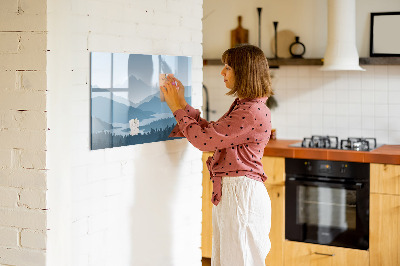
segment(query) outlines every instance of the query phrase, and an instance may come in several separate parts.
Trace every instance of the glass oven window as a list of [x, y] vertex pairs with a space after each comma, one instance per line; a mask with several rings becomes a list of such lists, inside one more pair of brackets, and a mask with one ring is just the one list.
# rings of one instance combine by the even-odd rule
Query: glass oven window
[[297, 223], [300, 224], [305, 224], [309, 226], [326, 227], [339, 229], [341, 230], [356, 229], [356, 191], [343, 188], [317, 187], [310, 186], [297, 186], [297, 201], [298, 206]]

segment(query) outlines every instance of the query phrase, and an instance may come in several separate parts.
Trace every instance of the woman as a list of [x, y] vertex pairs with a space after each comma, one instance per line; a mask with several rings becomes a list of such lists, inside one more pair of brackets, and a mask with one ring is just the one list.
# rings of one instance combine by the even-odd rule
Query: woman
[[225, 85], [229, 90], [227, 95], [232, 95], [237, 97], [226, 114], [215, 122], [208, 122], [200, 117], [200, 111], [192, 108], [184, 99], [184, 88], [180, 81], [172, 77], [168, 77], [168, 81], [164, 87], [160, 87], [165, 97], [167, 103], [178, 123], [172, 132], [170, 136], [185, 136], [193, 146], [203, 151], [214, 151], [214, 155], [208, 159], [207, 164], [213, 184], [213, 190], [212, 201], [214, 205], [212, 217], [213, 223], [213, 240], [212, 265], [234, 266], [238, 265], [265, 265], [265, 259], [270, 249], [269, 235], [271, 219], [271, 203], [266, 189], [263, 183], [266, 179], [261, 162], [264, 149], [269, 140], [271, 127], [270, 111], [266, 105], [266, 100], [272, 93], [268, 64], [265, 56], [259, 48], [251, 45], [244, 45], [226, 50], [222, 56], [222, 61], [225, 65], [221, 72]]

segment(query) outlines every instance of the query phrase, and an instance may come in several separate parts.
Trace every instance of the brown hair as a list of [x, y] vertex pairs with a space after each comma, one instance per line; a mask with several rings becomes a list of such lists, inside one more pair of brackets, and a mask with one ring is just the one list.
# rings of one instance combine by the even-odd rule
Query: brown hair
[[241, 45], [234, 48], [230, 48], [224, 52], [221, 59], [223, 63], [228, 65], [234, 70], [235, 80], [234, 88], [229, 91], [226, 95], [233, 95], [240, 98], [250, 98], [252, 99], [262, 97], [268, 97], [274, 94], [271, 87], [271, 80], [269, 70], [268, 62], [262, 50], [255, 46], [251, 45]]

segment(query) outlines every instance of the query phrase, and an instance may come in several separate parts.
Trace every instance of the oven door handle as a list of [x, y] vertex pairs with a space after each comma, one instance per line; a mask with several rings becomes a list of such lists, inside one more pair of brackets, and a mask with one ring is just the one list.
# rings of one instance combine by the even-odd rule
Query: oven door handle
[[331, 184], [334, 185], [338, 185], [343, 186], [347, 188], [360, 189], [363, 187], [363, 183], [361, 182], [355, 182], [357, 183], [351, 182], [352, 183], [347, 182], [327, 181], [316, 180], [314, 181], [306, 180], [302, 178], [293, 177], [289, 177], [288, 176], [287, 181], [291, 182], [295, 182], [300, 183], [306, 185], [312, 185], [314, 186], [322, 184], [326, 186], [327, 185]]

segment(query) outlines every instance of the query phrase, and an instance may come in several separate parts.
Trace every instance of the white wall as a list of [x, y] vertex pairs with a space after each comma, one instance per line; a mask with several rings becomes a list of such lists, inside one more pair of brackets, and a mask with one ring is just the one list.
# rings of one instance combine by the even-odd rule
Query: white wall
[[[277, 137], [283, 139], [300, 139], [314, 135], [336, 135], [340, 138], [355, 137], [376, 137], [380, 144], [400, 144], [400, 66], [389, 66], [367, 65], [364, 72], [341, 71], [337, 72], [321, 72], [318, 66], [282, 66], [278, 69], [272, 69], [274, 91], [279, 107], [272, 111], [272, 124], [277, 130]], [[229, 31], [236, 27], [236, 16], [243, 15], [243, 27], [250, 29], [250, 43], [258, 45], [258, 17], [256, 7], [261, 6], [266, 11], [262, 21], [269, 25], [262, 26], [265, 30], [275, 19], [283, 23], [282, 29], [291, 29], [302, 38], [307, 48], [306, 57], [323, 57], [326, 44], [326, 16], [320, 15], [326, 13], [326, 1], [291, 1], [287, 0], [278, 2], [267, 1], [246, 3], [237, 1], [231, 2], [232, 12], [228, 10], [226, 1], [213, 1], [205, 0], [204, 5], [203, 31], [204, 35], [204, 58], [219, 58], [223, 51], [230, 47]], [[357, 46], [361, 57], [369, 57], [369, 12], [400, 11], [400, 2], [391, 0], [379, 1], [379, 7], [376, 1], [363, 1], [357, 0]], [[210, 120], [216, 120], [225, 112], [232, 102], [232, 98], [225, 96], [226, 90], [220, 74], [222, 66], [204, 66], [204, 83], [208, 88], [210, 95], [210, 109], [217, 112], [210, 115]], [[269, 38], [273, 38], [273, 27], [270, 25], [270, 31], [263, 34], [262, 48], [266, 55], [272, 56], [271, 48], [267, 45]]]
[[[320, 58], [324, 56], [327, 38], [327, 0], [283, 0], [279, 1], [269, 0], [255, 0], [251, 1], [231, 0], [204, 0], [204, 16], [203, 20], [204, 50], [204, 58], [220, 58], [222, 53], [230, 46], [230, 31], [237, 27], [237, 17], [242, 15], [242, 26], [249, 30], [249, 44], [258, 45], [258, 15], [257, 8], [262, 7], [261, 20], [261, 47], [267, 57], [273, 56], [274, 30], [273, 21], [279, 21], [277, 30], [287, 32], [282, 36], [291, 36], [287, 31], [299, 37], [306, 47], [306, 52], [304, 56], [307, 58]], [[400, 2], [397, 0], [384, 0], [380, 1], [372, 0], [356, 0], [356, 39], [357, 47], [360, 57], [369, 57], [370, 12], [377, 12], [400, 11]], [[284, 38], [278, 40], [291, 44]], [[279, 53], [281, 48], [277, 48]]]
[[[341, 139], [349, 137], [376, 137], [378, 142], [382, 144], [400, 144], [400, 66], [384, 66], [365, 65], [366, 72], [341, 71], [337, 72], [323, 72], [319, 70], [319, 66], [282, 66], [278, 69], [272, 69], [273, 81], [273, 86], [278, 104], [278, 108], [272, 110], [271, 116], [273, 128], [277, 128], [277, 137], [281, 139], [300, 139], [314, 135], [330, 135], [337, 136]], [[204, 82], [210, 91], [210, 109], [217, 112], [210, 114], [210, 120], [217, 120], [229, 107], [232, 102], [232, 97], [225, 96], [226, 90], [222, 79], [218, 74], [222, 66], [204, 66]]]
[[367, 66], [365, 72], [342, 71], [338, 72], [320, 72], [317, 67], [282, 67], [278, 70], [274, 70], [276, 95], [279, 107], [272, 112], [272, 123], [277, 130], [278, 138], [297, 139], [313, 135], [335, 135], [340, 138], [355, 137], [376, 137], [378, 142], [382, 144], [400, 144], [400, 66]]
[[202, 103], [201, 87], [202, 81], [202, 0], [164, 0], [136, 1], [128, 0], [49, 0], [48, 5], [48, 83], [48, 126], [50, 130], [48, 134], [48, 194], [49, 224], [47, 265], [201, 265], [201, 189], [202, 174], [201, 153], [190, 146], [186, 139], [92, 151], [90, 149], [90, 117], [89, 52], [93, 51], [153, 54], [184, 55], [193, 57], [193, 105], [198, 108]]
[[210, 0], [204, 0], [204, 7], [203, 29], [204, 41], [204, 58], [220, 58], [222, 53], [230, 46], [230, 31], [236, 28], [238, 24], [237, 17], [242, 15], [242, 26], [249, 31], [249, 44], [258, 45], [258, 7], [262, 7], [261, 18], [261, 48], [268, 58], [273, 55], [272, 46], [273, 48], [274, 30], [273, 21], [279, 21], [277, 31], [285, 31], [289, 30], [300, 36], [300, 40], [306, 45], [308, 57], [315, 57], [322, 51], [327, 37], [324, 31], [327, 25], [326, 19], [327, 13], [326, 5], [327, 1], [315, 0], [304, 0], [300, 1], [292, 0], [283, 0], [279, 1], [267, 0], [244, 1], [236, 0], [220, 0], [216, 1]]
[[46, 0], [35, 1], [35, 6], [26, 1], [0, 1], [0, 265], [44, 265], [46, 258], [46, 171], [46, 61]]

